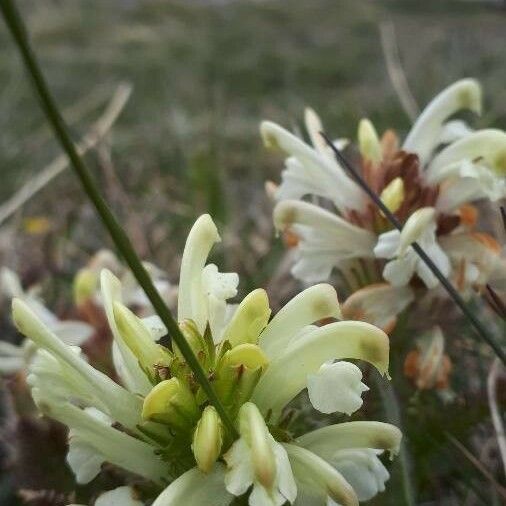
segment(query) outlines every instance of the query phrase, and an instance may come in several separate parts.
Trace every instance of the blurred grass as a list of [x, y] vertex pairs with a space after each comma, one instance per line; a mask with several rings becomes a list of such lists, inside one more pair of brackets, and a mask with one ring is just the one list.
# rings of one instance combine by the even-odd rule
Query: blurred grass
[[[240, 228], [257, 219], [258, 211], [268, 212], [261, 194], [265, 178], [279, 179], [280, 157], [264, 152], [258, 134], [258, 122], [266, 117], [292, 127], [300, 122], [304, 106], [309, 104], [320, 112], [330, 133], [354, 138], [357, 122], [361, 116], [370, 116], [381, 129], [392, 126], [404, 131], [409, 125], [387, 76], [378, 33], [378, 22], [391, 18], [396, 26], [401, 55], [414, 96], [422, 105], [443, 86], [463, 76], [478, 76], [484, 85], [489, 113], [485, 121], [500, 126], [506, 124], [504, 46], [504, 17], [499, 10], [481, 4], [464, 2], [413, 2], [297, 1], [233, 2], [229, 3], [119, 0], [100, 2], [69, 0], [61, 2], [21, 1], [40, 60], [61, 107], [74, 108], [86, 97], [106, 94], [118, 81], [127, 80], [134, 85], [133, 97], [113, 130], [112, 159], [119, 179], [132, 200], [133, 209], [145, 215], [149, 230], [157, 224], [170, 227], [178, 238], [197, 214], [209, 209], [220, 222], [238, 221], [236, 210], [241, 213]], [[5, 199], [28, 177], [50, 161], [59, 148], [40, 133], [44, 122], [3, 25], [0, 30], [0, 161], [3, 176], [0, 198]], [[67, 173], [26, 208], [28, 213], [67, 216], [85, 202], [71, 175]], [[74, 125], [76, 136], [84, 132], [93, 115], [89, 112]], [[97, 226], [97, 236], [80, 245], [90, 251], [104, 242]], [[77, 230], [87, 215], [83, 211], [72, 219]]]
[[[393, 126], [403, 133], [410, 125], [388, 78], [379, 38], [379, 22], [392, 19], [396, 29], [401, 57], [413, 94], [421, 106], [446, 85], [463, 76], [476, 76], [484, 85], [486, 107], [481, 124], [506, 128], [506, 68], [504, 64], [505, 12], [487, 3], [455, 1], [356, 1], [350, 0], [198, 2], [157, 0], [59, 1], [25, 0], [21, 3], [41, 63], [61, 107], [66, 110], [77, 139], [84, 133], [120, 80], [133, 83], [134, 94], [113, 130], [109, 146], [86, 157], [104, 186], [104, 191], [144, 255], [169, 271], [174, 281], [187, 230], [197, 215], [209, 211], [220, 224], [226, 248], [217, 251], [227, 268], [242, 273], [242, 290], [266, 285], [276, 268], [283, 249], [278, 241], [271, 252], [270, 205], [262, 191], [265, 179], [279, 180], [281, 157], [264, 151], [258, 133], [258, 123], [265, 117], [294, 128], [300, 125], [305, 105], [311, 105], [320, 113], [330, 134], [354, 139], [359, 118], [370, 116], [380, 130]], [[110, 243], [69, 171], [39, 194], [0, 230], [0, 261], [20, 270], [25, 280], [51, 278], [50, 304], [60, 308], [69, 292], [70, 277], [93, 251]], [[60, 153], [49, 133], [4, 26], [0, 25], [0, 202], [9, 197], [20, 185]], [[488, 416], [486, 407], [476, 399], [461, 399], [449, 416], [432, 397], [410, 398], [412, 392], [400, 392], [408, 404], [406, 423], [416, 452], [418, 473], [416, 479], [423, 500], [437, 497], [446, 479], [463, 487], [459, 497], [466, 497], [468, 487], [480, 489], [472, 468], [462, 458], [443, 436], [450, 426], [461, 441]], [[39, 235], [19, 234], [26, 216], [45, 216], [52, 222], [49, 232]], [[390, 489], [380, 503], [401, 505], [396, 490]], [[465, 370], [456, 378], [466, 384]], [[400, 375], [402, 365], [398, 359], [394, 364]]]

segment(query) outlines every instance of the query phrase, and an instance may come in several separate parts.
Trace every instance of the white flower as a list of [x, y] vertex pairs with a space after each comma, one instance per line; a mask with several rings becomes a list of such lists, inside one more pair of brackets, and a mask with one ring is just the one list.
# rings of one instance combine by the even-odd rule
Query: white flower
[[334, 363], [325, 362], [315, 374], [308, 375], [307, 382], [308, 394], [312, 405], [319, 411], [323, 413], [333, 413], [338, 411], [350, 415], [361, 407], [363, 403], [361, 396], [363, 392], [370, 390], [366, 385], [362, 383], [362, 373], [358, 367], [351, 363], [343, 361], [339, 361]]
[[261, 134], [266, 146], [279, 148], [289, 156], [286, 162], [286, 168], [282, 175], [283, 181], [278, 190], [276, 198], [280, 200], [298, 198], [311, 194], [329, 199], [341, 211], [360, 208], [364, 200], [364, 196], [354, 181], [348, 176], [337, 162], [321, 137], [319, 132], [323, 130], [314, 111], [308, 110], [306, 114], [306, 125], [314, 143], [313, 147], [306, 144], [301, 140], [281, 127], [271, 122], [265, 121], [260, 125]]
[[[303, 337], [297, 339], [278, 354], [274, 356], [266, 371], [261, 377], [253, 392], [252, 399], [264, 414], [270, 413], [272, 420], [276, 421], [285, 405], [290, 401], [307, 386], [308, 377], [317, 373], [322, 365], [329, 361], [344, 359], [359, 359], [367, 361], [373, 365], [383, 374], [387, 374], [388, 366], [389, 340], [385, 333], [379, 329], [365, 322], [354, 322], [345, 321], [328, 324], [305, 333]], [[340, 390], [335, 392], [336, 397], [347, 392], [349, 387], [343, 382]]]
[[434, 218], [435, 212], [434, 208], [422, 208], [413, 213], [404, 226], [402, 232], [394, 230], [381, 234], [374, 250], [377, 257], [391, 259], [385, 266], [383, 272], [383, 277], [394, 286], [403, 286], [408, 284], [414, 274], [418, 275], [428, 288], [434, 288], [439, 281], [429, 268], [410, 245], [416, 241], [446, 277], [450, 271], [450, 264], [447, 256], [439, 245], [436, 239], [436, 224]]
[[[37, 287], [33, 287], [27, 291], [23, 290], [19, 277], [15, 272], [3, 266], [0, 270], [0, 284], [1, 292], [9, 299], [18, 298], [25, 302], [59, 339], [68, 344], [78, 346], [91, 337], [94, 332], [93, 327], [82, 321], [60, 320], [55, 314], [45, 307], [43, 303], [36, 295]], [[0, 340], [0, 374], [11, 374], [25, 369], [31, 360], [34, 350], [29, 341], [25, 340], [20, 347]]]
[[416, 153], [423, 166], [427, 163], [434, 151], [442, 141], [446, 140], [444, 136], [448, 118], [460, 111], [466, 109], [479, 114], [481, 113], [481, 89], [478, 82], [472, 79], [462, 79], [444, 90], [432, 100], [417, 119], [402, 145], [405, 151]]
[[103, 412], [126, 427], [136, 431], [136, 427], [140, 420], [140, 409], [141, 403], [139, 399], [86, 362], [75, 349], [65, 344], [41, 322], [37, 315], [22, 301], [14, 298], [13, 305], [13, 318], [18, 330], [31, 339], [40, 350], [28, 376], [28, 380], [32, 387], [32, 393], [35, 400], [39, 402], [43, 411], [54, 403], [66, 402], [70, 394], [85, 407], [94, 407]]
[[218, 335], [213, 334], [214, 340], [219, 340], [225, 320], [226, 312], [226, 300], [237, 294], [238, 277], [236, 273], [225, 274], [219, 273], [217, 267], [212, 264], [206, 266], [207, 257], [213, 245], [221, 240], [215, 225], [209, 215], [203, 215], [195, 223], [187, 239], [181, 265], [177, 317], [180, 322], [186, 319], [191, 319], [197, 326], [200, 333], [204, 333], [207, 323], [212, 330], [218, 331]]
[[[80, 409], [68, 403], [52, 404], [47, 414], [70, 427], [70, 449], [67, 460], [75, 473], [79, 483], [87, 483], [99, 473], [101, 464], [106, 461], [161, 485], [170, 475], [170, 467], [156, 455], [154, 447], [147, 443], [125, 433], [115, 429], [95, 414]], [[36, 397], [39, 407], [44, 405], [45, 399], [37, 392]]]
[[492, 201], [496, 201], [506, 196], [506, 133], [499, 130], [489, 129], [472, 133], [443, 149], [434, 159], [427, 168], [427, 179], [433, 183], [443, 183], [437, 206], [442, 211], [451, 211], [463, 203], [482, 198], [487, 198]]
[[[299, 502], [299, 495], [296, 504], [302, 506], [309, 504], [320, 506], [335, 504], [358, 504], [358, 500], [365, 501], [384, 490], [384, 483], [389, 479], [389, 474], [377, 456], [386, 450], [392, 456], [399, 451], [401, 436], [400, 432], [390, 425], [379, 422], [348, 422], [318, 429], [297, 439], [298, 448], [294, 445], [286, 445], [297, 481], [303, 483], [303, 494], [314, 502]], [[326, 482], [327, 491], [315, 485], [319, 481]]]
[[369, 285], [353, 293], [344, 303], [342, 308], [344, 319], [366, 321], [377, 326], [389, 334], [395, 326], [398, 314], [402, 312], [414, 299], [414, 294], [412, 289], [408, 286], [397, 287], [386, 283], [380, 283]]
[[[184, 474], [165, 489], [155, 502], [153, 506], [179, 506], [184, 499], [184, 505], [195, 506], [206, 503], [212, 506], [230, 505], [235, 495], [241, 495], [253, 486], [249, 499], [250, 506], [282, 505], [288, 502], [297, 506], [326, 506], [335, 502], [344, 506], [358, 506], [359, 497], [372, 497], [374, 489], [378, 492], [384, 489], [384, 483], [388, 478], [388, 473], [377, 457], [385, 450], [394, 455], [398, 453], [401, 439], [401, 432], [390, 424], [378, 422], [351, 422], [328, 426], [306, 434], [289, 444], [275, 442], [254, 403], [247, 403], [241, 409], [240, 437], [225, 456], [228, 468], [217, 462], [212, 471], [205, 474], [195, 468]], [[345, 478], [344, 473], [355, 483], [357, 490]], [[362, 481], [356, 483], [360, 476]]]
[[219, 273], [216, 265], [208, 264], [202, 271], [202, 283], [204, 292], [207, 298], [207, 305], [208, 321], [212, 335], [216, 342], [220, 342], [227, 319], [231, 314], [227, 309], [227, 299], [237, 296], [237, 288], [239, 280], [237, 273]]
[[297, 494], [297, 489], [286, 452], [282, 445], [276, 442], [269, 432], [257, 407], [252, 403], [247, 403], [242, 406], [239, 415], [239, 425], [240, 437], [224, 457], [228, 468], [225, 478], [226, 489], [236, 496], [242, 495], [253, 485], [249, 498], [249, 506], [281, 506], [287, 502], [293, 503]]
[[[94, 503], [94, 506], [143, 506], [142, 502], [136, 498], [136, 493], [130, 486], [122, 486], [101, 494]], [[80, 505], [72, 504], [68, 506], [84, 506]]]
[[[382, 374], [388, 374], [389, 340], [383, 331], [365, 322], [341, 321], [319, 327], [314, 324], [323, 319], [342, 317], [336, 293], [330, 285], [322, 284], [308, 288], [295, 297], [272, 318], [267, 293], [256, 289], [243, 299], [229, 318], [227, 299], [236, 293], [237, 275], [220, 274], [214, 264], [207, 264], [207, 258], [213, 244], [220, 239], [210, 217], [205, 215], [197, 220], [189, 235], [182, 259], [178, 311], [180, 329], [201, 365], [205, 369], [222, 404], [239, 428], [240, 438], [227, 448], [230, 436], [215, 409], [210, 405], [177, 345], [171, 351], [156, 341], [167, 331], [157, 317], [139, 318], [122, 302], [122, 283], [107, 269], [101, 273], [102, 300], [114, 339], [114, 358], [123, 387], [87, 364], [79, 348], [64, 344], [23, 300], [14, 299], [13, 316], [18, 329], [33, 341], [38, 350], [30, 369], [29, 382], [34, 400], [42, 412], [68, 426], [70, 439], [68, 461], [79, 483], [87, 482], [96, 476], [105, 461], [160, 485], [173, 480], [155, 501], [154, 506], [169, 506], [209, 504], [219, 506], [230, 504], [236, 495], [248, 493], [251, 506], [292, 504], [306, 493], [305, 477], [295, 471], [308, 467], [319, 497], [337, 499], [343, 505], [356, 504], [357, 496], [352, 487], [331, 463], [331, 456], [317, 454], [321, 445], [337, 450], [351, 442], [353, 447], [396, 451], [401, 435], [395, 427], [383, 425], [360, 425], [331, 430], [328, 438], [321, 432], [307, 434], [305, 439], [286, 446], [274, 438], [284, 408], [307, 387], [315, 407], [326, 412], [341, 410], [348, 413], [360, 407], [363, 386], [361, 370], [343, 359], [368, 361]], [[229, 467], [225, 470], [219, 459], [225, 459]], [[323, 479], [317, 473], [324, 468]], [[333, 392], [322, 392], [330, 386]]]
[[[113, 252], [104, 248], [93, 255], [86, 266], [77, 273], [74, 279], [74, 298], [77, 306], [80, 307], [88, 301], [92, 301], [99, 306], [103, 304], [100, 283], [100, 275], [103, 270], [108, 270], [120, 279], [122, 286], [122, 296], [125, 306], [136, 308], [136, 313], [146, 317], [154, 313], [151, 303], [131, 272], [123, 266]], [[165, 273], [154, 264], [147, 262], [142, 263], [150, 276], [155, 287], [169, 306], [173, 307], [177, 289], [167, 279]]]
[[95, 503], [95, 506], [141, 506], [144, 504], [135, 498], [135, 493], [130, 486], [123, 486], [101, 494]]
[[194, 468], [183, 474], [169, 485], [158, 497], [155, 501], [152, 506], [192, 506], [228, 506], [232, 501], [234, 496], [228, 492], [225, 486], [225, 466], [218, 462], [210, 473], [202, 473], [198, 468]]
[[441, 238], [440, 242], [442, 247], [454, 266], [455, 278], [456, 285], [464, 292], [469, 288], [473, 286], [483, 286], [492, 281], [498, 281], [505, 276], [506, 269], [504, 257], [502, 249], [495, 239], [487, 234], [471, 232], [463, 232], [454, 234]]
[[[306, 126], [312, 146], [272, 122], [262, 122], [260, 131], [266, 145], [279, 148], [287, 154], [281, 184], [274, 194], [276, 201], [273, 218], [276, 229], [285, 233], [288, 244], [297, 248], [292, 275], [306, 283], [327, 280], [335, 269], [339, 272], [342, 283], [350, 295], [365, 286], [386, 280], [396, 287], [407, 286], [416, 273], [429, 288], [436, 287], [438, 280], [410, 247], [399, 249], [401, 242], [406, 241], [406, 233], [393, 230], [388, 222], [333, 158], [333, 154], [319, 133], [324, 129], [314, 111], [308, 110], [306, 114]], [[433, 220], [415, 237], [445, 276], [452, 274], [450, 264], [435, 235], [436, 227], [442, 239], [458, 231], [459, 223], [464, 224], [460, 214], [461, 205], [481, 199], [495, 201], [506, 196], [506, 132], [492, 129], [473, 131], [463, 121], [453, 119], [454, 115], [465, 110], [479, 114], [481, 110], [481, 88], [474, 79], [462, 79], [442, 91], [427, 106], [417, 119], [401, 147], [396, 134], [387, 130], [381, 137], [368, 119], [361, 120], [358, 129], [358, 146], [361, 157], [362, 178], [407, 228], [419, 218], [418, 211], [430, 207], [434, 209]], [[385, 325], [395, 325], [396, 311], [402, 310], [401, 304], [386, 316]], [[380, 264], [382, 279], [377, 272], [377, 264], [370, 259], [374, 256], [391, 260]], [[365, 312], [364, 319], [376, 323], [375, 316]], [[442, 223], [448, 227], [437, 228]]]
[[376, 238], [371, 232], [353, 225], [336, 215], [313, 204], [302, 201], [290, 200], [284, 200], [275, 206], [273, 216], [276, 229], [282, 231], [289, 231], [295, 234], [299, 242], [298, 247], [298, 258], [292, 270], [294, 276], [306, 282], [311, 283], [328, 279], [334, 267], [338, 267], [347, 260], [358, 258], [370, 258], [374, 256], [373, 250]]
[[[102, 453], [100, 448], [97, 449], [88, 442], [85, 436], [81, 435], [81, 431], [73, 427], [69, 433], [69, 448], [67, 456], [67, 461], [75, 476], [77, 483], [82, 484], [88, 483], [92, 480], [99, 474], [102, 465], [106, 460], [106, 456]], [[85, 408], [84, 410], [87, 414], [108, 426], [112, 426], [113, 420], [106, 415], [95, 408]]]
[[383, 451], [367, 448], [359, 448], [357, 449], [343, 449], [336, 452], [332, 460], [332, 464], [344, 477], [353, 488], [357, 495], [359, 501], [368, 501], [379, 493], [385, 491], [385, 483], [390, 477], [389, 473], [381, 461], [378, 457]]

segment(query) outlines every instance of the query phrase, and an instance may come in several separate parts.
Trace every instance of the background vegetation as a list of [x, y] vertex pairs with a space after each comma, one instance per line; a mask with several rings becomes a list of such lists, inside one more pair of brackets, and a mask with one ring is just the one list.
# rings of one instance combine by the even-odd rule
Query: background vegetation
[[[263, 191], [265, 179], [279, 180], [281, 157], [265, 151], [258, 134], [258, 122], [267, 118], [298, 129], [306, 104], [319, 111], [331, 136], [355, 139], [358, 119], [369, 116], [380, 130], [393, 127], [403, 134], [410, 124], [389, 78], [380, 36], [381, 23], [393, 22], [402, 63], [414, 98], [422, 107], [436, 92], [460, 77], [479, 77], [485, 92], [485, 113], [479, 124], [506, 128], [505, 12], [497, 2], [434, 1], [274, 0], [269, 1], [79, 0], [26, 0], [21, 3], [43, 69], [77, 139], [87, 132], [120, 81], [131, 83], [134, 92], [106, 141], [86, 157], [142, 255], [166, 270], [174, 282], [186, 232], [198, 214], [209, 211], [222, 226], [225, 247], [220, 250], [227, 269], [240, 271], [243, 292], [254, 286], [275, 287], [281, 299], [294, 288], [288, 276], [276, 277], [284, 248], [274, 237], [270, 220], [271, 206]], [[471, 372], [482, 375], [477, 380], [482, 386], [489, 357], [456, 374], [457, 401], [448, 406], [433, 396], [416, 396], [411, 389], [401, 392], [414, 462], [413, 481], [421, 504], [500, 504], [490, 479], [448, 437], [448, 431], [471, 450], [483, 467], [500, 477], [482, 389], [475, 389], [471, 398], [459, 392], [459, 385], [468, 388]], [[94, 251], [111, 244], [70, 172], [64, 172], [0, 226], [0, 263], [18, 271], [26, 284], [39, 280], [47, 286], [49, 304], [63, 314], [68, 310], [71, 278]], [[0, 27], [0, 203], [4, 201], [61, 153], [46, 125], [4, 25]], [[0, 477], [0, 505], [11, 504], [13, 485], [53, 487], [57, 483], [72, 488], [70, 478], [57, 475], [42, 479], [47, 469], [32, 470], [21, 478], [6, 466]], [[401, 485], [394, 473], [394, 483], [376, 503], [402, 505]], [[0, 323], [5, 337], [15, 339], [4, 310]], [[33, 440], [27, 454], [43, 453], [45, 442]], [[370, 394], [370, 413], [379, 410]], [[402, 354], [410, 347], [404, 343], [397, 350]]]

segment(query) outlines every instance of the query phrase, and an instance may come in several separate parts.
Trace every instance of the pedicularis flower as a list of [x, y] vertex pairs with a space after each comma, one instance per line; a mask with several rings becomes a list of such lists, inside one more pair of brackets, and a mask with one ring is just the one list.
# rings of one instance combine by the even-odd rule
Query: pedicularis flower
[[[107, 269], [120, 279], [122, 286], [123, 304], [136, 309], [136, 314], [148, 314], [152, 312], [152, 306], [144, 292], [135, 279], [132, 273], [121, 263], [113, 252], [106, 249], [101, 249], [92, 256], [87, 265], [78, 271], [73, 281], [74, 301], [78, 309], [85, 309], [90, 303], [100, 307], [103, 303], [100, 291], [100, 274], [102, 270]], [[145, 262], [144, 266], [150, 275], [155, 286], [164, 299], [171, 306], [178, 288], [172, 286], [168, 281], [164, 272], [154, 264]]]
[[[84, 322], [76, 320], [60, 320], [55, 314], [45, 307], [43, 301], [38, 295], [39, 287], [35, 285], [24, 291], [18, 275], [13, 271], [3, 266], [0, 270], [0, 293], [9, 299], [17, 298], [24, 301], [45, 325], [60, 339], [68, 345], [80, 345], [90, 338], [94, 331], [93, 327]], [[25, 340], [20, 346], [4, 341], [0, 341], [0, 375], [10, 375], [24, 370], [31, 359], [35, 349], [29, 340]]]
[[[310, 144], [268, 120], [261, 124], [261, 133], [266, 146], [279, 148], [288, 155], [279, 187], [269, 186], [277, 202], [274, 211], [274, 222], [277, 229], [285, 233], [289, 243], [298, 247], [298, 258], [292, 270], [294, 276], [308, 283], [327, 280], [335, 267], [353, 292], [362, 287], [343, 308], [345, 315], [370, 321], [388, 330], [395, 322], [395, 316], [413, 299], [412, 288], [421, 285], [431, 289], [439, 282], [412, 249], [411, 244], [417, 241], [445, 275], [450, 276], [462, 291], [476, 285], [483, 286], [491, 276], [506, 275], [506, 266], [495, 239], [475, 230], [477, 211], [470, 203], [480, 200], [496, 201], [506, 196], [506, 133], [497, 129], [471, 130], [464, 122], [450, 118], [462, 111], [481, 112], [481, 92], [479, 84], [471, 79], [464, 79], [450, 86], [433, 99], [419, 117], [401, 145], [398, 136], [389, 129], [380, 138], [372, 124], [367, 118], [360, 122], [358, 130], [359, 161], [364, 179], [404, 225], [402, 232], [395, 230], [335, 159], [320, 134], [323, 128], [315, 112], [308, 108], [305, 118]], [[336, 146], [341, 148], [346, 144], [338, 140]], [[378, 300], [384, 302], [379, 306], [374, 302]]]
[[[226, 302], [237, 293], [238, 275], [219, 272], [215, 264], [207, 264], [208, 253], [220, 237], [209, 215], [198, 218], [187, 239], [181, 264], [177, 317], [181, 329], [241, 436], [234, 442], [175, 345], [172, 350], [157, 342], [167, 331], [156, 316], [140, 318], [123, 304], [121, 282], [107, 269], [101, 272], [101, 298], [114, 339], [113, 356], [121, 385], [90, 366], [77, 348], [63, 343], [22, 298], [13, 300], [14, 320], [19, 330], [38, 347], [28, 380], [40, 411], [70, 427], [68, 461], [79, 483], [86, 483], [96, 476], [105, 461], [166, 487], [155, 501], [154, 506], [227, 505], [237, 496], [248, 494], [251, 506], [327, 504], [355, 505], [382, 490], [389, 474], [377, 456], [384, 451], [397, 453], [402, 435], [396, 427], [378, 422], [351, 422], [327, 426], [301, 436], [291, 433], [283, 410], [306, 387], [314, 407], [321, 411], [351, 413], [362, 405], [362, 372], [344, 358], [368, 361], [384, 375], [388, 370], [389, 340], [384, 332], [371, 324], [355, 321], [337, 321], [318, 327], [318, 321], [341, 318], [335, 289], [325, 284], [315, 285], [296, 296], [272, 318], [266, 291], [254, 290], [235, 307]], [[116, 494], [131, 494], [126, 488]]]
[[452, 364], [449, 357], [445, 353], [445, 343], [443, 333], [439, 327], [434, 327], [425, 335], [418, 340], [416, 349], [409, 352], [405, 359], [404, 368], [404, 372], [407, 377], [412, 379], [418, 389], [423, 390], [434, 388], [443, 394], [443, 398], [450, 399], [452, 395], [449, 385], [449, 378], [452, 368]]

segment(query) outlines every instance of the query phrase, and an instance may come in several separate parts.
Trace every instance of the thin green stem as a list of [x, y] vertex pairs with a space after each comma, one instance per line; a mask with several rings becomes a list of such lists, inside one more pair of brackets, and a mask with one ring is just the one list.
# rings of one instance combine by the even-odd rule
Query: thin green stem
[[[418, 243], [414, 242], [411, 246], [418, 255], [440, 282], [447, 292], [470, 322], [479, 337], [487, 343], [506, 366], [506, 353], [494, 337], [488, 331], [450, 282]], [[338, 162], [346, 169], [348, 173], [353, 179], [367, 194], [371, 199], [379, 208], [396, 229], [402, 232], [402, 225], [395, 216], [382, 201], [379, 196], [375, 193], [348, 160], [344, 156], [325, 133], [319, 132], [332, 150]]]
[[84, 189], [108, 231], [115, 245], [125, 260], [140, 285], [168, 330], [168, 334], [175, 342], [208, 398], [217, 410], [226, 426], [236, 438], [238, 435], [232, 420], [220, 401], [201, 366], [179, 328], [179, 327], [142, 264], [129, 239], [119, 224], [104, 200], [91, 174], [78, 154], [76, 150], [65, 123], [50, 92], [30, 44], [24, 24], [13, 0], [0, 0], [0, 8], [7, 25], [20, 52], [47, 119], [54, 131], [55, 135], [69, 158], [70, 162]]
[[[387, 421], [402, 430], [402, 424], [400, 408], [394, 389], [391, 383], [386, 380], [374, 371], [372, 372], [380, 394]], [[412, 481], [412, 476], [410, 460], [406, 443], [404, 436], [399, 453], [398, 459], [400, 467], [400, 479], [402, 482], [402, 492], [406, 506], [413, 506], [416, 504], [414, 488]]]

